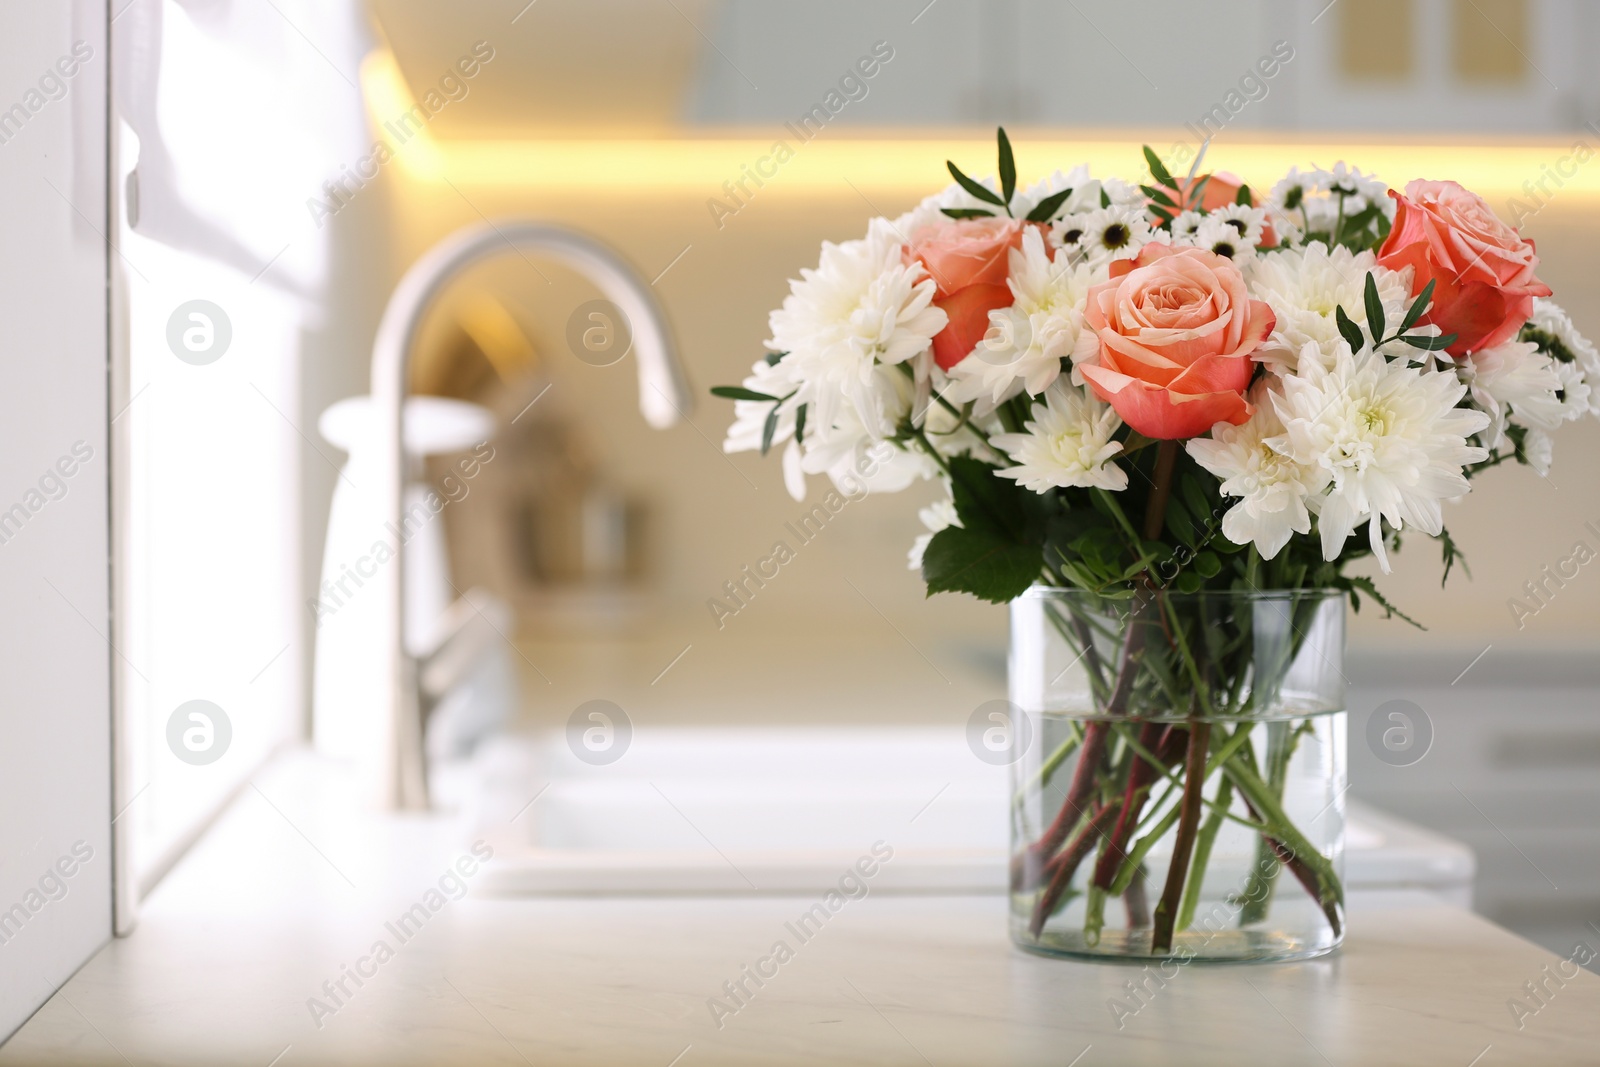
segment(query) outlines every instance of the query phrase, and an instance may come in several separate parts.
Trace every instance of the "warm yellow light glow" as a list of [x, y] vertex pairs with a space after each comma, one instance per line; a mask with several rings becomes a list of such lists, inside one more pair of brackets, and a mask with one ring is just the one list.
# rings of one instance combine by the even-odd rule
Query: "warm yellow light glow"
[[[828, 132], [809, 143], [779, 124], [768, 137], [649, 139], [439, 139], [424, 128], [395, 148], [395, 158], [408, 178], [422, 182], [507, 188], [725, 197], [724, 184], [745, 181], [746, 191], [758, 188], [752, 173], [790, 189], [828, 195], [928, 192], [947, 184], [946, 158], [979, 176], [993, 172], [994, 144], [989, 138], [892, 138]], [[1212, 145], [1206, 168], [1231, 171], [1260, 188], [1268, 187], [1292, 164], [1329, 166], [1343, 158], [1401, 188], [1411, 178], [1450, 178], [1483, 194], [1508, 221], [1518, 215], [1516, 200], [1529, 213], [1551, 198], [1600, 197], [1600, 163], [1575, 159], [1572, 141], [1487, 145], [1304, 142], [1282, 138], [1262, 142], [1234, 141]], [[1024, 182], [1048, 169], [1087, 163], [1095, 174], [1143, 174], [1140, 140], [1110, 138], [1044, 139], [1016, 137]], [[375, 125], [382, 130], [417, 107], [391, 54], [380, 50], [363, 65], [362, 80]], [[780, 137], [794, 153], [780, 163], [773, 150]], [[1166, 158], [1176, 143], [1150, 142]]]

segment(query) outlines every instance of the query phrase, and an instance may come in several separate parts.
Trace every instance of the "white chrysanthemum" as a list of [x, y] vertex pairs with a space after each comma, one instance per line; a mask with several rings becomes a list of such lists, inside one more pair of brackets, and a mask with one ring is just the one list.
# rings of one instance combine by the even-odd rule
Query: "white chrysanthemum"
[[1548, 475], [1553, 457], [1553, 437], [1544, 431], [1534, 429], [1527, 432], [1524, 441], [1523, 454], [1528, 466], [1542, 476]]
[[1267, 214], [1264, 208], [1235, 203], [1223, 206], [1209, 213], [1208, 218], [1223, 221], [1236, 230], [1241, 239], [1254, 248], [1259, 247], [1264, 236]]
[[1264, 559], [1273, 559], [1296, 533], [1309, 533], [1312, 517], [1306, 501], [1326, 484], [1327, 476], [1319, 467], [1300, 464], [1267, 442], [1284, 434], [1285, 428], [1272, 404], [1265, 378], [1252, 390], [1253, 416], [1242, 425], [1217, 424], [1208, 437], [1191, 439], [1185, 447], [1196, 462], [1220, 479], [1222, 494], [1240, 499], [1223, 517], [1222, 532], [1234, 544], [1254, 544]]
[[1068, 177], [1076, 180], [1071, 183], [1072, 193], [1063, 205], [1066, 212], [1077, 214], [1084, 214], [1108, 207], [1139, 208], [1142, 212], [1145, 202], [1144, 194], [1137, 185], [1115, 177], [1100, 179], [1090, 178], [1086, 167], [1080, 167]]
[[1490, 418], [1482, 412], [1455, 406], [1467, 389], [1451, 371], [1436, 371], [1386, 359], [1366, 348], [1356, 355], [1341, 344], [1329, 369], [1313, 358], [1301, 358], [1298, 374], [1280, 379], [1282, 392], [1271, 397], [1286, 434], [1269, 442], [1273, 448], [1305, 466], [1318, 468], [1327, 481], [1327, 493], [1308, 502], [1318, 516], [1324, 558], [1334, 560], [1354, 528], [1367, 521], [1372, 549], [1385, 573], [1390, 570], [1382, 523], [1398, 531], [1409, 524], [1435, 536], [1442, 530], [1442, 502], [1462, 496], [1470, 489], [1462, 467], [1486, 459], [1488, 452], [1467, 442], [1487, 426]]
[[[1027, 218], [1042, 201], [1065, 190], [1076, 190], [1089, 180], [1088, 165], [1081, 164], [1066, 174], [1058, 170], [1030, 186], [1017, 190], [1012, 206], [1012, 214], [1018, 218]], [[1057, 209], [1053, 218], [1069, 210], [1064, 201]]]
[[[840, 420], [827, 427], [814, 427], [808, 418], [800, 465], [804, 474], [825, 474], [840, 491], [849, 494], [865, 490], [876, 493], [890, 493], [902, 491], [914, 483], [938, 475], [939, 469], [933, 460], [920, 450], [907, 449], [873, 435], [856, 416], [853, 406], [845, 405], [840, 410]], [[910, 409], [910, 384], [900, 373], [879, 367], [885, 395], [904, 412]]]
[[1600, 352], [1575, 326], [1565, 311], [1551, 300], [1536, 297], [1533, 301], [1533, 311], [1527, 326], [1531, 340], [1539, 340], [1540, 333], [1556, 343], [1544, 349], [1559, 359], [1561, 354], [1554, 346], [1559, 345], [1580, 367], [1590, 389], [1591, 412], [1600, 416]]
[[[1276, 316], [1275, 328], [1253, 356], [1279, 374], [1293, 373], [1306, 342], [1315, 342], [1325, 366], [1330, 364], [1335, 347], [1343, 342], [1336, 323], [1336, 309], [1342, 306], [1353, 323], [1367, 328], [1364, 293], [1366, 274], [1373, 274], [1391, 331], [1397, 328], [1410, 304], [1410, 269], [1397, 272], [1378, 266], [1372, 251], [1353, 252], [1341, 246], [1330, 251], [1324, 243], [1315, 240], [1302, 248], [1278, 249], [1259, 255], [1244, 267], [1252, 295], [1267, 302]], [[1401, 342], [1392, 342], [1385, 348], [1411, 348]], [[1416, 329], [1419, 334], [1438, 330]]]
[[1202, 225], [1206, 216], [1195, 210], [1185, 210], [1175, 216], [1170, 225], [1171, 240], [1173, 244], [1192, 245], [1194, 236]]
[[825, 242], [818, 269], [801, 271], [802, 278], [791, 282], [791, 293], [770, 318], [771, 348], [790, 353], [783, 363], [800, 384], [796, 404], [808, 403], [820, 429], [833, 426], [843, 401], [849, 403], [871, 436], [882, 438], [892, 432], [893, 424], [882, 419], [885, 404], [878, 388], [884, 377], [874, 372], [880, 364], [899, 363], [928, 351], [932, 337], [945, 327], [948, 316], [932, 304], [936, 287], [920, 265], [903, 263], [900, 243], [887, 221], [873, 219], [866, 239], [836, 245]]
[[[953, 182], [941, 191], [925, 198], [912, 210], [888, 222], [888, 226], [902, 244], [908, 243], [912, 235], [925, 227], [947, 224], [951, 218], [943, 213], [943, 209], [964, 210], [1000, 211], [994, 204], [979, 200], [958, 184]], [[999, 196], [999, 183], [992, 177], [979, 180], [980, 185]]]
[[1016, 299], [1012, 306], [990, 312], [991, 325], [982, 342], [950, 372], [956, 382], [949, 395], [960, 402], [982, 400], [996, 405], [1017, 391], [1019, 382], [1032, 396], [1041, 393], [1061, 374], [1062, 360], [1070, 356], [1081, 328], [1083, 304], [1094, 277], [1086, 264], [1072, 265], [1070, 249], [1058, 249], [1053, 258], [1047, 255], [1041, 235], [1032, 227], [1024, 231], [1021, 248], [1009, 252], [1009, 285]]
[[1000, 477], [1012, 478], [1038, 494], [1065, 487], [1097, 487], [1118, 492], [1128, 486], [1126, 472], [1108, 462], [1123, 447], [1110, 439], [1121, 423], [1115, 411], [1092, 398], [1086, 391], [1059, 381], [1044, 394], [1044, 403], [1035, 403], [1024, 433], [1003, 434], [993, 437], [990, 443], [1010, 456], [1017, 466], [997, 471]]
[[1205, 218], [1188, 242], [1195, 246], [1231, 260], [1240, 265], [1256, 257], [1256, 247], [1248, 241], [1230, 224], [1212, 213]]
[[[996, 410], [997, 404], [984, 397], [973, 403], [969, 411], [955, 393], [956, 381], [935, 370], [934, 388], [928, 400], [920, 402], [918, 410], [925, 413], [922, 427], [928, 442], [943, 456], [975, 455], [987, 462], [992, 462], [997, 456], [982, 443], [987, 436], [1005, 431]], [[1020, 379], [1015, 388], [1020, 392]]]
[[1510, 423], [1552, 432], [1568, 417], [1561, 400], [1562, 379], [1557, 375], [1555, 361], [1531, 342], [1512, 341], [1495, 347], [1476, 351], [1456, 368], [1458, 375], [1469, 388], [1474, 404], [1489, 416], [1490, 421], [1484, 438], [1489, 448], [1497, 448], [1503, 443], [1505, 426]]
[[[760, 446], [766, 422], [772, 409], [772, 401], [736, 400], [734, 408], [734, 419], [728, 430], [723, 446], [724, 453], [732, 453], [757, 450]], [[741, 382], [744, 388], [775, 398], [785, 398], [796, 391], [798, 385], [785, 361], [770, 363], [763, 359], [753, 365], [751, 374]], [[791, 438], [794, 432], [798, 405], [790, 402], [783, 405], [773, 439], [775, 445]]]
[[947, 497], [918, 510], [918, 516], [928, 532], [918, 535], [908, 553], [908, 569], [920, 571], [926, 550], [934, 535], [947, 528], [961, 526], [953, 501]]
[[1083, 232], [1077, 242], [1091, 265], [1104, 265], [1118, 259], [1134, 257], [1151, 238], [1150, 226], [1142, 208], [1114, 205], [1090, 212], [1083, 218]]

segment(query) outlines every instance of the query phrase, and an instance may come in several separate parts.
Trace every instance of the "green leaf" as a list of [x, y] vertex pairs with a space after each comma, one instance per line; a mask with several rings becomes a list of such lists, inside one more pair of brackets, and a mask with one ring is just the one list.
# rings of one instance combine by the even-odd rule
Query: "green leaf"
[[1111, 207], [1111, 202], [1110, 197], [1102, 186], [1100, 193], [1100, 202], [1102, 209]]
[[1369, 271], [1366, 276], [1364, 296], [1368, 332], [1375, 340], [1381, 338], [1385, 335], [1387, 323], [1382, 301], [1378, 291], [1374, 273]]
[[1209, 528], [1214, 506], [1204, 491], [1198, 478], [1193, 475], [1185, 475], [1180, 481], [1180, 488], [1191, 515], [1197, 521], [1203, 521]]
[[1235, 204], [1243, 206], [1253, 206], [1254, 202], [1253, 195], [1248, 185], [1246, 184], [1240, 186], [1235, 199]]
[[1071, 193], [1072, 189], [1067, 189], [1051, 195], [1040, 202], [1026, 217], [1026, 221], [1044, 223], [1050, 222], [1055, 216]]
[[1016, 171], [1013, 151], [1006, 133], [1002, 127], [997, 127], [998, 157], [998, 169], [1004, 201], [1008, 205], [1013, 197], [1016, 184]]
[[1006, 603], [1017, 598], [1039, 578], [1044, 563], [1040, 547], [1016, 544], [991, 536], [952, 526], [935, 533], [924, 553], [922, 571], [929, 595], [939, 592], [965, 592], [992, 603]]
[[1226, 554], [1233, 554], [1243, 551], [1246, 546], [1234, 542], [1219, 532], [1208, 542], [1213, 550]]
[[765, 362], [770, 366], [775, 365], [788, 355], [788, 352], [767, 352], [764, 357]]
[[1466, 560], [1447, 529], [1441, 527], [1441, 531], [1437, 538], [1441, 544], [1443, 561], [1443, 573], [1441, 579], [1441, 589], [1447, 583], [1451, 570], [1457, 563], [1470, 579], [1471, 575]]
[[965, 175], [952, 161], [947, 161], [947, 166], [952, 176], [959, 185], [972, 196], [984, 202], [1004, 207], [1004, 202], [991, 190]]
[[1337, 584], [1351, 593], [1353, 609], [1359, 610], [1359, 601], [1354, 594], [1358, 588], [1386, 610], [1385, 618], [1398, 617], [1420, 630], [1427, 631], [1426, 627], [1400, 610], [1379, 591], [1370, 577], [1341, 576]]
[[780, 398], [739, 386], [717, 386], [710, 389], [712, 395], [725, 399], [768, 402], [778, 402]]
[[1184, 198], [1186, 204], [1197, 208], [1203, 201], [1205, 191], [1211, 179], [1211, 175], [1207, 174], [1198, 179], [1193, 188], [1187, 192]]
[[1192, 565], [1195, 571], [1203, 578], [1209, 579], [1214, 577], [1221, 572], [1221, 560], [1214, 552], [1205, 551], [1196, 555]]
[[806, 424], [808, 412], [808, 404], [803, 403], [798, 407], [796, 415], [795, 440], [798, 443], [802, 441]]
[[1186, 509], [1178, 499], [1174, 497], [1168, 499], [1165, 515], [1165, 525], [1169, 532], [1185, 545], [1193, 545], [1198, 542], [1193, 521]]
[[1158, 184], [1171, 188], [1176, 189], [1177, 184], [1160, 159], [1149, 145], [1144, 145], [1143, 151], [1150, 173]]
[[1191, 570], [1185, 570], [1178, 575], [1174, 584], [1177, 592], [1189, 594], [1199, 592], [1203, 585], [1203, 580], [1200, 575]]
[[986, 209], [966, 208], [941, 208], [942, 213], [954, 219], [968, 219], [980, 217], [993, 217], [994, 213]]
[[1139, 185], [1140, 190], [1151, 200], [1159, 204], [1179, 211], [1178, 205], [1167, 194], [1157, 187], [1145, 185]]
[[1046, 498], [1012, 481], [995, 477], [996, 468], [966, 455], [949, 459], [953, 502], [963, 527], [970, 531], [1015, 543], [1038, 544], [1042, 542], [1044, 512], [1047, 506]]
[[1339, 331], [1353, 352], [1359, 352], [1365, 343], [1365, 340], [1360, 329], [1348, 316], [1341, 305], [1336, 310], [1336, 323]]
[[1441, 351], [1446, 349], [1457, 340], [1457, 334], [1449, 334], [1437, 336], [1427, 336], [1408, 334], [1400, 339], [1416, 348], [1427, 351]]
[[760, 445], [760, 454], [764, 456], [769, 452], [778, 424], [781, 403], [775, 403], [772, 408], [764, 423], [762, 437]]
[[1411, 305], [1400, 325], [1399, 332], [1403, 334], [1418, 322], [1429, 306], [1436, 284], [1436, 280], [1430, 280]]

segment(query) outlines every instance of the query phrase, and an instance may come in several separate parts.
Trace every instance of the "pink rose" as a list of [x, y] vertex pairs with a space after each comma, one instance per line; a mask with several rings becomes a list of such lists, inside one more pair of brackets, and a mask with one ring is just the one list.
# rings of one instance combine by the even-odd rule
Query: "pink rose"
[[1253, 411], [1244, 395], [1255, 369], [1250, 355], [1272, 330], [1276, 318], [1267, 303], [1250, 299], [1242, 273], [1229, 259], [1201, 249], [1154, 243], [1145, 246], [1136, 259], [1112, 264], [1112, 280], [1092, 288], [1086, 298], [1085, 325], [1073, 354], [1074, 364], [1096, 394], [1138, 432], [1154, 439], [1183, 439], [1203, 434], [1218, 422], [1244, 423]]
[[1539, 261], [1532, 242], [1498, 219], [1483, 198], [1452, 181], [1413, 180], [1403, 195], [1390, 191], [1398, 206], [1392, 231], [1379, 251], [1379, 264], [1395, 270], [1413, 267], [1412, 295], [1420, 293], [1430, 280], [1435, 284], [1431, 308], [1421, 322], [1437, 325], [1443, 332], [1458, 335], [1448, 351], [1457, 357], [1510, 340], [1531, 315], [1533, 297], [1551, 295], [1551, 290], [1533, 275]]
[[947, 312], [948, 325], [932, 339], [935, 362], [946, 371], [971, 353], [987, 332], [989, 311], [1009, 306], [1014, 298], [1007, 284], [1009, 250], [1020, 246], [1024, 223], [1010, 218], [993, 217], [951, 221], [947, 223], [923, 227], [913, 234], [904, 254], [906, 262], [920, 262], [938, 286], [934, 305]]

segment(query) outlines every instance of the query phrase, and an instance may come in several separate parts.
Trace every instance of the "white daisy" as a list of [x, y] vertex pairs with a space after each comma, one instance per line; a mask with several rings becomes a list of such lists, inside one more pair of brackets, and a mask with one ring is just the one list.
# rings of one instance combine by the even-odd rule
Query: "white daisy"
[[[1531, 342], [1512, 341], [1489, 349], [1480, 349], [1458, 365], [1457, 374], [1469, 388], [1474, 404], [1488, 415], [1490, 420], [1484, 439], [1490, 449], [1498, 448], [1504, 441], [1504, 431], [1508, 422], [1548, 431], [1556, 429], [1567, 417], [1560, 394], [1563, 382], [1556, 372], [1555, 361]], [[1588, 398], [1586, 394], [1583, 399], [1586, 408]]]
[[885, 377], [874, 372], [882, 364], [899, 363], [928, 351], [932, 337], [946, 326], [946, 313], [932, 305], [936, 286], [918, 263], [903, 263], [902, 246], [889, 223], [875, 218], [865, 240], [824, 244], [818, 269], [802, 271], [780, 309], [771, 313], [769, 347], [790, 353], [783, 362], [800, 383], [796, 403], [807, 403], [820, 428], [831, 427], [847, 401], [869, 433], [881, 438], [892, 432], [893, 424], [882, 419], [886, 406], [880, 387]]
[[962, 525], [956, 512], [953, 500], [946, 497], [918, 510], [918, 516], [928, 532], [918, 535], [908, 553], [908, 569], [919, 571], [922, 565], [924, 554], [934, 535], [944, 529]]
[[1326, 484], [1327, 477], [1318, 467], [1302, 465], [1267, 442], [1285, 434], [1285, 428], [1268, 396], [1267, 379], [1261, 380], [1251, 392], [1255, 413], [1244, 425], [1217, 424], [1208, 437], [1190, 439], [1185, 448], [1199, 464], [1221, 480], [1221, 493], [1241, 500], [1228, 511], [1222, 521], [1222, 533], [1235, 544], [1254, 544], [1264, 559], [1273, 559], [1296, 533], [1309, 533], [1312, 517], [1306, 501]]
[[1385, 573], [1390, 570], [1382, 523], [1398, 531], [1409, 524], [1435, 536], [1442, 530], [1441, 502], [1462, 496], [1470, 489], [1462, 467], [1486, 459], [1488, 452], [1467, 442], [1490, 423], [1487, 414], [1455, 406], [1467, 389], [1452, 372], [1427, 370], [1399, 361], [1392, 362], [1366, 348], [1357, 355], [1341, 344], [1329, 369], [1314, 359], [1302, 358], [1298, 374], [1280, 379], [1282, 392], [1272, 395], [1272, 403], [1285, 427], [1285, 435], [1268, 441], [1271, 447], [1302, 465], [1317, 468], [1329, 488], [1308, 503], [1318, 515], [1324, 558], [1335, 560], [1353, 529], [1368, 521], [1371, 547]]
[[1264, 235], [1267, 214], [1266, 209], [1236, 203], [1227, 205], [1209, 213], [1208, 218], [1222, 220], [1235, 229], [1241, 238], [1254, 248], [1259, 247]]
[[1044, 403], [1035, 403], [1024, 433], [1000, 434], [991, 439], [994, 446], [1009, 455], [1017, 466], [997, 471], [1000, 477], [1012, 478], [1030, 490], [1043, 494], [1056, 487], [1097, 487], [1118, 492], [1128, 485], [1126, 472], [1108, 462], [1123, 446], [1110, 438], [1122, 423], [1114, 410], [1092, 398], [1087, 392], [1059, 381], [1045, 393]]
[[1190, 240], [1193, 245], [1229, 259], [1242, 266], [1246, 261], [1255, 258], [1256, 252], [1255, 246], [1249, 242], [1228, 222], [1213, 213], [1204, 219]]
[[1090, 212], [1083, 219], [1083, 230], [1078, 243], [1091, 265], [1103, 265], [1115, 260], [1134, 257], [1151, 238], [1150, 226], [1142, 208], [1137, 208], [1115, 205]]
[[1170, 230], [1173, 244], [1193, 244], [1193, 238], [1204, 221], [1206, 216], [1195, 210], [1185, 210], [1175, 216], [1170, 225]]
[[991, 325], [980, 345], [951, 371], [956, 383], [948, 395], [958, 401], [983, 400], [996, 405], [1021, 387], [1034, 396], [1042, 392], [1061, 374], [1063, 360], [1071, 354], [1081, 328], [1083, 304], [1094, 277], [1087, 264], [1072, 265], [1069, 249], [1058, 249], [1053, 258], [1047, 256], [1042, 237], [1032, 226], [1024, 231], [1021, 248], [1009, 252], [1009, 285], [1016, 299], [1012, 306], [990, 312]]
[[1311, 176], [1317, 188], [1326, 193], [1336, 202], [1341, 195], [1344, 199], [1344, 209], [1347, 217], [1360, 211], [1371, 204], [1380, 204], [1388, 218], [1393, 219], [1395, 207], [1393, 199], [1388, 196], [1389, 188], [1386, 183], [1369, 174], [1364, 174], [1359, 168], [1351, 167], [1341, 160], [1330, 170], [1314, 170]]
[[1564, 421], [1572, 421], [1592, 412], [1595, 401], [1595, 388], [1587, 379], [1582, 369], [1576, 364], [1557, 361], [1553, 367], [1561, 381], [1559, 395]]
[[[1367, 329], [1364, 293], [1366, 274], [1373, 273], [1390, 331], [1396, 330], [1411, 302], [1409, 268], [1399, 273], [1377, 265], [1374, 252], [1354, 253], [1341, 246], [1330, 251], [1324, 243], [1315, 240], [1302, 248], [1278, 249], [1258, 255], [1244, 267], [1252, 295], [1269, 303], [1277, 320], [1273, 331], [1253, 356], [1279, 374], [1293, 373], [1307, 342], [1315, 343], [1325, 366], [1330, 363], [1336, 346], [1343, 343], [1336, 321], [1336, 309], [1342, 306], [1353, 323]], [[1410, 353], [1417, 351], [1402, 342], [1390, 342], [1385, 349], [1398, 347]], [[1438, 332], [1419, 329], [1415, 333]]]
[[1571, 360], [1581, 368], [1590, 390], [1591, 412], [1600, 416], [1600, 353], [1592, 343], [1578, 331], [1568, 315], [1560, 306], [1545, 298], [1536, 297], [1533, 302], [1533, 313], [1523, 332], [1524, 338], [1538, 343], [1542, 349], [1559, 361]]
[[1267, 201], [1270, 208], [1287, 215], [1297, 212], [1307, 198], [1317, 192], [1317, 186], [1312, 176], [1301, 172], [1298, 167], [1291, 167], [1285, 177], [1274, 185], [1268, 195]]
[[1340, 161], [1331, 170], [1317, 169], [1307, 172], [1292, 167], [1286, 177], [1274, 186], [1268, 198], [1268, 216], [1283, 243], [1297, 243], [1301, 233], [1333, 230], [1338, 227], [1340, 216], [1347, 220], [1372, 204], [1378, 204], [1383, 215], [1392, 221], [1396, 203], [1389, 197], [1387, 184]]
[[1051, 241], [1056, 247], [1077, 250], [1080, 242], [1086, 233], [1091, 213], [1086, 211], [1060, 215], [1052, 224], [1050, 230]]

